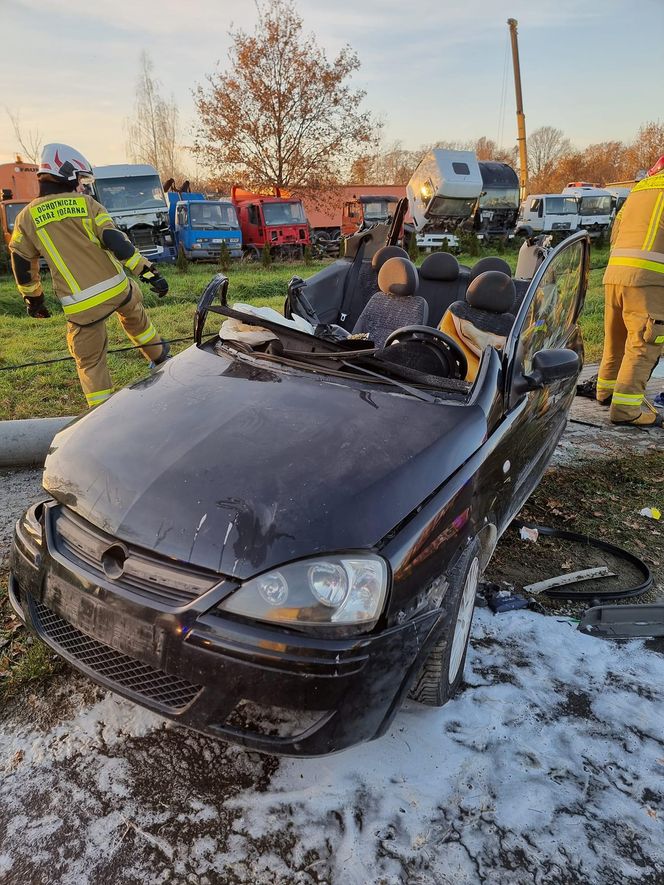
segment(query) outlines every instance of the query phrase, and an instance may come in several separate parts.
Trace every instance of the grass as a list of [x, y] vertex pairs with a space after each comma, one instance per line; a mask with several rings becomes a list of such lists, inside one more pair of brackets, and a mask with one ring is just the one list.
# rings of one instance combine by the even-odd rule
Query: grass
[[[0, 277], [0, 420], [78, 414], [86, 409], [72, 361], [3, 372], [1, 367], [66, 356], [65, 325], [59, 305], [52, 295], [49, 278], [46, 273], [44, 285], [52, 317], [46, 320], [36, 320], [26, 317], [22, 301], [10, 277]], [[169, 266], [162, 271], [169, 281], [170, 291], [167, 299], [159, 300], [144, 287], [144, 298], [154, 324], [165, 338], [178, 338], [191, 335], [194, 307], [205, 285], [216, 270], [214, 265], [190, 265], [187, 274]], [[306, 277], [316, 272], [324, 263], [316, 262], [309, 265], [276, 264], [268, 269], [257, 266], [240, 265], [229, 270], [229, 299], [282, 309], [288, 280], [295, 275]], [[585, 309], [581, 322], [586, 348], [586, 361], [597, 362], [601, 354], [603, 335], [603, 293], [601, 278], [609, 251], [605, 248], [593, 253], [592, 264], [599, 269], [591, 271]], [[132, 383], [145, 375], [147, 363], [137, 351], [109, 355], [109, 364], [116, 388]], [[116, 318], [108, 321], [109, 349], [126, 346], [128, 342]], [[517, 258], [515, 249], [502, 256], [515, 268]], [[473, 264], [477, 259], [463, 254], [458, 257], [463, 264]], [[189, 345], [185, 342], [173, 346], [174, 354]], [[210, 320], [209, 328], [211, 333], [219, 320]]]

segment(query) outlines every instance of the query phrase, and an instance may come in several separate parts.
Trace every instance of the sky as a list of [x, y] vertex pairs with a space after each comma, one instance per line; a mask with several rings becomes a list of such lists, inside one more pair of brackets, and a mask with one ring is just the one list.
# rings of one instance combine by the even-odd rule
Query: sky
[[[382, 119], [384, 144], [399, 140], [410, 150], [435, 141], [464, 141], [484, 135], [508, 147], [516, 142], [516, 121], [507, 18], [517, 18], [527, 131], [546, 124], [561, 128], [576, 146], [607, 140], [632, 140], [642, 122], [664, 119], [661, 89], [664, 78], [664, 0], [438, 0], [297, 0], [306, 31], [314, 33], [330, 59], [346, 43], [355, 48], [363, 64], [353, 83], [366, 91], [365, 106]], [[44, 141], [65, 141], [83, 152], [94, 165], [126, 161], [126, 118], [132, 114], [140, 53], [145, 48], [151, 56], [165, 95], [174, 97], [179, 107], [183, 144], [192, 143], [195, 112], [191, 91], [219, 66], [226, 68], [230, 25], [251, 31], [257, 19], [252, 0], [113, 0], [0, 0], [0, 74], [5, 88], [0, 103], [0, 162], [11, 161], [17, 148], [6, 108], [19, 115], [24, 130], [40, 130]]]

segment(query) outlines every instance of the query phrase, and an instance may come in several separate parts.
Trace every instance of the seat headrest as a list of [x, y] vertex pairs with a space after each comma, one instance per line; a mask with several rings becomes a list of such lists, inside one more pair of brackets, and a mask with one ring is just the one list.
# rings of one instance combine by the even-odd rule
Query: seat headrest
[[494, 270], [490, 270], [480, 274], [471, 281], [466, 292], [466, 302], [475, 309], [488, 311], [496, 314], [507, 313], [512, 309], [516, 295], [515, 287], [512, 280], [507, 274]]
[[393, 245], [391, 246], [385, 246], [378, 250], [373, 256], [371, 264], [374, 271], [378, 273], [387, 260], [396, 257], [404, 258], [408, 259], [408, 254], [403, 248]]
[[420, 278], [441, 281], [452, 281], [457, 279], [459, 275], [459, 264], [455, 256], [449, 253], [443, 252], [434, 252], [425, 258], [419, 270]]
[[487, 271], [498, 271], [511, 277], [512, 273], [509, 265], [504, 259], [496, 257], [485, 257], [476, 262], [470, 272], [470, 279], [471, 281], [481, 274]]
[[378, 274], [378, 283], [381, 293], [397, 296], [410, 296], [415, 294], [419, 285], [417, 270], [413, 264], [406, 258], [395, 257], [387, 259]]

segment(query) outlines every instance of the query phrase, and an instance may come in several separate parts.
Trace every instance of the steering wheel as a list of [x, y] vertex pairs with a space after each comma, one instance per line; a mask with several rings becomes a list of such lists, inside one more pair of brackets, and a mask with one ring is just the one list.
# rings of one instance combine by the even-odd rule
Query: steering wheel
[[429, 326], [417, 325], [410, 325], [398, 329], [391, 333], [386, 340], [385, 347], [398, 343], [404, 343], [414, 341], [435, 347], [438, 352], [442, 352], [450, 369], [449, 377], [464, 380], [468, 369], [467, 359], [463, 351], [457, 342], [446, 334]]

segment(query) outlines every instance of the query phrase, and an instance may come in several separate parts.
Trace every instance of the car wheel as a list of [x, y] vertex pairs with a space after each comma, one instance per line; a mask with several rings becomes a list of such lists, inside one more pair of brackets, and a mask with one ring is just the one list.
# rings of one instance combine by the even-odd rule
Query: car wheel
[[467, 547], [457, 564], [448, 576], [448, 588], [441, 607], [444, 624], [444, 632], [433, 648], [425, 662], [410, 693], [412, 699], [430, 706], [442, 706], [455, 695], [461, 683], [475, 604], [475, 599], [481, 575], [479, 542], [475, 539]]

